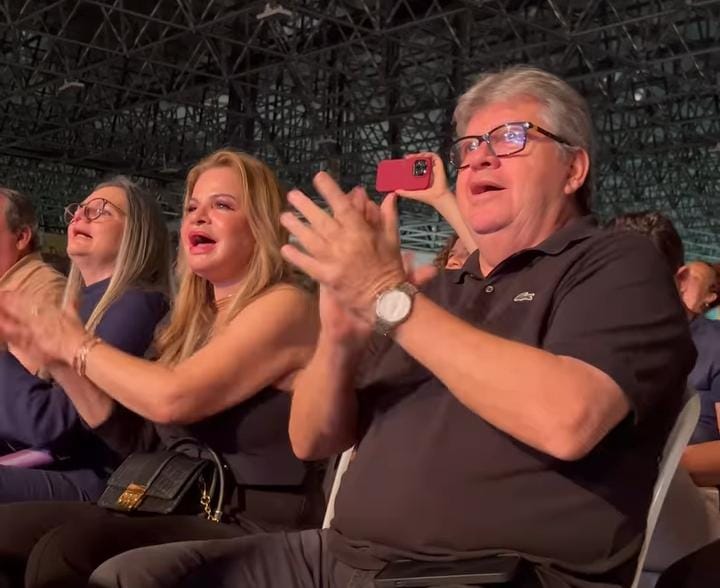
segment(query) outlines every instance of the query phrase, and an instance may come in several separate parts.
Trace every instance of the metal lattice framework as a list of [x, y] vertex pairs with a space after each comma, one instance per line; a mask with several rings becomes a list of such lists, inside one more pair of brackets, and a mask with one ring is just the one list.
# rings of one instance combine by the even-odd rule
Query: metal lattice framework
[[[477, 73], [515, 63], [533, 63], [564, 76], [590, 100], [602, 142], [596, 210], [605, 217], [627, 210], [658, 209], [672, 216], [684, 237], [689, 255], [720, 259], [720, 0], [276, 0], [0, 0], [0, 181], [32, 192], [41, 200], [45, 228], [58, 231], [61, 205], [82, 195], [93, 182], [113, 171], [141, 177], [154, 189], [169, 214], [177, 213], [185, 168], [216, 147], [229, 144], [254, 152], [274, 165], [286, 184], [307, 187], [315, 170], [330, 169], [348, 186], [359, 182], [372, 186], [376, 161], [414, 150], [444, 150], [452, 137], [451, 116], [455, 100]], [[426, 206], [402, 202], [402, 240], [407, 247], [428, 250], [439, 247], [448, 229]]]

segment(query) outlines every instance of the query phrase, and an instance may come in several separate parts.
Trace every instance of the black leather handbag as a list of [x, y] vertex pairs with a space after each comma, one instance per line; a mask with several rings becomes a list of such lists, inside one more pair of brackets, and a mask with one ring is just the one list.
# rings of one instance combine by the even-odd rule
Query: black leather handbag
[[[214, 451], [192, 439], [183, 439], [175, 442], [163, 451], [148, 453], [134, 453], [127, 457], [111, 476], [103, 493], [98, 500], [97, 505], [112, 510], [127, 513], [168, 514], [204, 514], [208, 520], [219, 522], [222, 515], [224, 492], [224, 477], [222, 461]], [[179, 448], [183, 446], [193, 451], [180, 452]]]

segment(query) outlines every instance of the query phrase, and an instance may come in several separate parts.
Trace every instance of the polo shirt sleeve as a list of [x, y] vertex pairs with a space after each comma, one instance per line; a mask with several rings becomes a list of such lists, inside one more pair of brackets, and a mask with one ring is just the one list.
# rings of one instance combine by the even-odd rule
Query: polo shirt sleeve
[[678, 401], [696, 356], [687, 321], [674, 281], [664, 261], [649, 240], [633, 233], [608, 231], [600, 236], [568, 271], [556, 290], [543, 348], [555, 354], [573, 357], [596, 367], [612, 378], [628, 397], [637, 423], [641, 422], [656, 408]]

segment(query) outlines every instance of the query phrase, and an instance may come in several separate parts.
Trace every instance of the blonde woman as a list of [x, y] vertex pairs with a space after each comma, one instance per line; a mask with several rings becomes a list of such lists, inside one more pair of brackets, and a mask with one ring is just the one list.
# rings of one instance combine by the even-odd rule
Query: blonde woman
[[[90, 336], [78, 321], [68, 316], [44, 316], [36, 323], [18, 300], [1, 300], [0, 332], [41, 352], [46, 361], [79, 366], [89, 380], [106, 393], [75, 404], [89, 426], [111, 446], [122, 452], [160, 447], [179, 437], [193, 436], [221, 454], [234, 481], [226, 491], [225, 524], [216, 524], [193, 515], [119, 516], [92, 505], [51, 503], [31, 509], [16, 505], [0, 508], [0, 528], [15, 541], [0, 539], [0, 570], [20, 575], [29, 555], [26, 583], [31, 586], [83, 586], [92, 570], [109, 557], [136, 547], [183, 540], [231, 537], [270, 528], [287, 528], [316, 523], [319, 512], [309, 512], [317, 487], [310, 484], [310, 472], [292, 453], [287, 432], [292, 379], [313, 354], [318, 326], [316, 301], [292, 283], [290, 273], [279, 252], [288, 237], [279, 220], [283, 202], [278, 182], [268, 166], [245, 154], [224, 149], [205, 158], [189, 172], [181, 231], [180, 287], [167, 327], [159, 339], [160, 361], [153, 363], [134, 357]], [[147, 419], [145, 427], [133, 429], [124, 410], [113, 409], [113, 400]]]
[[[79, 302], [79, 322], [87, 332], [94, 333], [129, 353], [142, 356], [152, 341], [156, 324], [166, 314], [169, 269], [167, 232], [159, 208], [125, 177], [117, 177], [97, 186], [84, 201], [67, 207], [68, 239], [67, 252], [72, 262], [64, 297], [64, 307], [71, 307]], [[0, 503], [57, 499], [89, 501], [95, 500], [104, 487], [108, 471], [118, 463], [118, 456], [87, 430], [73, 402], [97, 391], [95, 385], [59, 364], [48, 364], [50, 379], [29, 373], [11, 352], [0, 353], [0, 437], [14, 447], [42, 448], [56, 460], [46, 469], [36, 467], [32, 469], [0, 466]], [[32, 300], [33, 314], [48, 312], [52, 309], [39, 300]], [[25, 349], [30, 355], [37, 356], [34, 349]], [[41, 314], [33, 320], [43, 320]]]

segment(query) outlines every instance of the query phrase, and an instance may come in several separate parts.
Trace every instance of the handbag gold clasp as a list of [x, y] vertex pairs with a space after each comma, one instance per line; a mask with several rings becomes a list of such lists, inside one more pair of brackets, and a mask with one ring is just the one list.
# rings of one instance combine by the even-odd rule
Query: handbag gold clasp
[[131, 511], [137, 508], [144, 497], [148, 487], [138, 484], [130, 483], [117, 500], [117, 505], [124, 510]]

